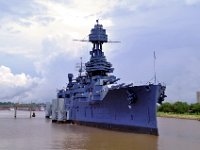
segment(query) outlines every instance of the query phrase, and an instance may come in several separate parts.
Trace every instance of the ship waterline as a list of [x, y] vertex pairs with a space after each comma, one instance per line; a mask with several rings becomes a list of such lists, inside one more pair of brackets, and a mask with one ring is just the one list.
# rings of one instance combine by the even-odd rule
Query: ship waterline
[[[110, 90], [105, 97], [104, 100], [98, 103], [97, 102], [92, 104], [88, 105], [88, 103], [82, 103], [82, 105], [79, 105], [79, 100], [74, 100], [74, 106], [75, 106], [72, 110], [70, 115], [72, 119], [71, 122], [84, 125], [92, 126], [109, 129], [129, 132], [144, 133], [158, 135], [157, 124], [155, 116], [156, 116], [156, 98], [154, 99], [154, 103], [148, 98], [153, 97], [157, 97], [154, 95], [150, 95], [156, 92], [150, 92], [158, 90], [162, 86], [154, 85], [149, 85], [147, 90], [147, 86], [132, 87]], [[137, 96], [137, 103], [130, 105], [127, 99], [127, 90], [132, 90], [136, 93], [140, 93]]]

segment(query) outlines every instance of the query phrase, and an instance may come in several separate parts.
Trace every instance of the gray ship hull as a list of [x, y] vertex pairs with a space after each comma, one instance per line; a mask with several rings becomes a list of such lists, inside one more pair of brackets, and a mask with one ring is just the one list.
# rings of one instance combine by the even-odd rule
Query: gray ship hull
[[[68, 76], [68, 83], [66, 88], [62, 89], [57, 92], [57, 99], [52, 100], [52, 121], [64, 122], [63, 121], [80, 124], [105, 128], [125, 131], [158, 135], [156, 112], [157, 103], [163, 103], [165, 96], [165, 87], [160, 84], [154, 85], [153, 84], [137, 86], [133, 86], [133, 83], [125, 84], [126, 83], [116, 84], [121, 79], [111, 74], [114, 70], [111, 63], [107, 61], [102, 48], [103, 44], [109, 42], [108, 37], [104, 28], [97, 20], [89, 35], [89, 42], [91, 42], [93, 46], [90, 52], [90, 60], [84, 64], [82, 62], [82, 57], [80, 65], [78, 77], [74, 78], [73, 74], [69, 73]], [[155, 82], [156, 84], [156, 77]]]
[[[158, 135], [157, 125], [156, 112], [156, 103], [160, 97], [162, 86], [160, 85], [148, 85], [146, 86], [138, 86], [109, 90], [106, 96], [102, 101], [96, 101], [92, 103], [90, 102], [83, 102], [78, 99], [74, 100], [73, 106], [67, 114], [68, 118], [71, 122], [79, 124], [105, 128], [117, 130], [137, 132], [138, 133], [144, 133], [149, 134]], [[127, 91], [131, 90], [137, 97], [134, 102], [130, 104], [128, 97]]]

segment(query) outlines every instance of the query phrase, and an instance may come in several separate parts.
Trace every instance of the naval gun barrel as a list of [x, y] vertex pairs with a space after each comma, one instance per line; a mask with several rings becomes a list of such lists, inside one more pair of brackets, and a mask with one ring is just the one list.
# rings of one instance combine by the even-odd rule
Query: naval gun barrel
[[121, 83], [123, 84], [119, 84], [118, 87], [119, 88], [123, 87], [125, 84], [126, 83]]
[[132, 87], [133, 85], [133, 83], [129, 83], [131, 84], [128, 84], [124, 86], [125, 88], [128, 87]]
[[110, 79], [106, 81], [104, 81], [105, 86], [107, 84], [112, 84], [120, 80], [120, 78], [118, 78], [113, 80], [111, 79]]
[[112, 91], [114, 89], [118, 89], [123, 87], [125, 84], [126, 83], [124, 83], [114, 86], [111, 87]]
[[118, 78], [109, 82], [111, 83], [109, 84], [112, 84], [120, 80], [120, 78]]

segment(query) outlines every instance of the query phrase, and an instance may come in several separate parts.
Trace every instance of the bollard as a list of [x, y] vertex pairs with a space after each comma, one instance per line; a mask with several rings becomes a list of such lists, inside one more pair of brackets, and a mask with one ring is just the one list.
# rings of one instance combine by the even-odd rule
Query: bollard
[[14, 118], [16, 118], [17, 114], [17, 106], [14, 106]]

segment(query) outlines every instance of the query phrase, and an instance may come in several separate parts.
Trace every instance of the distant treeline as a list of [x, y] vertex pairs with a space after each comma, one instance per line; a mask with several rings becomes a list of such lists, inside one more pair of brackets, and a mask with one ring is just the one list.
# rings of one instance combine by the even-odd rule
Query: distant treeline
[[158, 109], [159, 112], [167, 112], [167, 113], [169, 112], [181, 114], [187, 113], [194, 114], [200, 114], [200, 103], [189, 104], [185, 102], [183, 102], [177, 101], [179, 102], [171, 103], [166, 102], [159, 106]]
[[0, 102], [1, 107], [2, 106], [5, 106], [6, 104], [6, 106], [15, 104], [11, 102]]
[[[29, 104], [37, 106], [40, 105], [41, 107], [41, 105], [45, 106], [45, 104], [43, 103], [20, 103], [20, 105], [27, 106], [31, 105]], [[9, 102], [0, 102], [0, 106], [9, 106], [14, 105], [19, 103]]]

